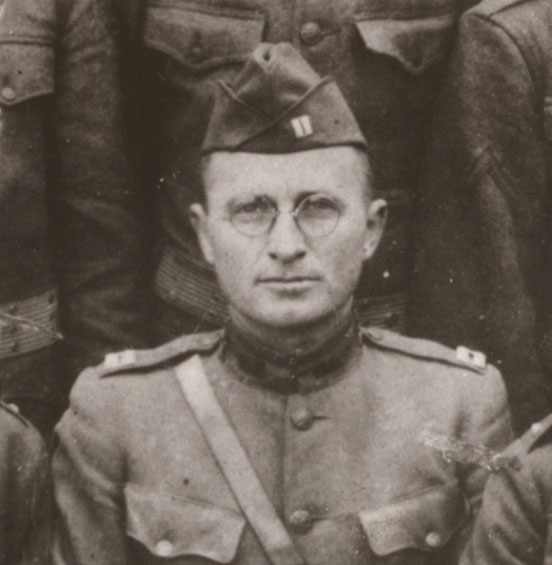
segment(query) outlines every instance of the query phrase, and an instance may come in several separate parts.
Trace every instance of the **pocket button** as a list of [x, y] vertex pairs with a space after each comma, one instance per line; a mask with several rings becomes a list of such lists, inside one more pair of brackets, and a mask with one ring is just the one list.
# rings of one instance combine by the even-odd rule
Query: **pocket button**
[[314, 45], [320, 42], [322, 35], [321, 29], [319, 25], [315, 22], [307, 22], [302, 25], [300, 32], [301, 38], [305, 44], [310, 45]]
[[1, 93], [0, 91], [2, 98], [3, 98], [8, 101], [12, 101], [16, 98], [16, 94], [13, 88], [7, 86], [2, 88]]
[[431, 532], [426, 535], [425, 541], [426, 545], [432, 548], [437, 548], [441, 546], [442, 544], [442, 539], [441, 535], [437, 532]]
[[310, 513], [306, 510], [296, 510], [290, 515], [289, 520], [290, 525], [296, 532], [301, 533], [305, 533], [309, 531], [312, 526], [312, 518]]
[[155, 551], [158, 556], [163, 557], [167, 557], [171, 555], [173, 551], [174, 547], [170, 541], [166, 540], [160, 540], [155, 546]]

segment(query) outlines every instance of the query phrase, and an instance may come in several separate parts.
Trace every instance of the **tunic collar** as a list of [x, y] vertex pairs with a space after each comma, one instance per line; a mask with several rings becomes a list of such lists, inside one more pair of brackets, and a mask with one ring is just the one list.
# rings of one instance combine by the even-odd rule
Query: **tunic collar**
[[338, 325], [333, 332], [320, 342], [290, 351], [283, 352], [277, 348], [264, 344], [256, 337], [244, 332], [231, 324], [226, 328], [220, 353], [223, 363], [229, 367], [236, 378], [245, 383], [271, 389], [282, 394], [302, 393], [326, 387], [346, 375], [346, 368], [351, 366], [360, 357], [361, 345], [358, 327], [352, 316]]

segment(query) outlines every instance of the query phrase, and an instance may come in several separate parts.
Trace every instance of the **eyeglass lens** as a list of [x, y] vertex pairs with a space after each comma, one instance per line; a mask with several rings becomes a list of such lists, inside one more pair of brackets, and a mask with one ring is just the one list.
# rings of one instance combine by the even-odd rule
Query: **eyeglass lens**
[[[303, 199], [294, 211], [290, 212], [296, 221], [298, 226], [305, 235], [316, 237], [326, 235], [335, 229], [340, 217], [340, 210], [337, 204], [327, 196], [313, 194]], [[252, 236], [262, 235], [270, 230], [277, 218], [282, 212], [278, 210], [272, 201], [265, 197], [257, 197], [253, 201], [240, 205], [231, 213], [230, 220], [234, 228], [243, 235]]]

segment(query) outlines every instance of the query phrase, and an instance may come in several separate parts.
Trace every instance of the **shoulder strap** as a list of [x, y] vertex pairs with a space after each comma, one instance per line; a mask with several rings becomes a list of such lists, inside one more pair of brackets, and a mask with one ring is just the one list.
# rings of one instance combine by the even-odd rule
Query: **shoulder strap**
[[273, 565], [303, 565], [304, 561], [263, 488], [240, 441], [216, 397], [205, 373], [199, 356], [195, 355], [175, 368], [177, 379], [208, 444], [239, 504]]
[[486, 356], [480, 352], [471, 350], [463, 346], [459, 346], [455, 351], [439, 343], [423, 339], [407, 337], [391, 331], [375, 327], [361, 328], [361, 334], [365, 342], [380, 349], [390, 350], [416, 358], [439, 362], [449, 365], [465, 368], [484, 375], [487, 371]]

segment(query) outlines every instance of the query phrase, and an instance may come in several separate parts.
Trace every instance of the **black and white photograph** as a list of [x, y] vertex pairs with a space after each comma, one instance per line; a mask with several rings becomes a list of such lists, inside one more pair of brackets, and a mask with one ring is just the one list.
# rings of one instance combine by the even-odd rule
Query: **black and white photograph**
[[0, 0], [0, 565], [551, 565], [552, 549], [552, 0]]

